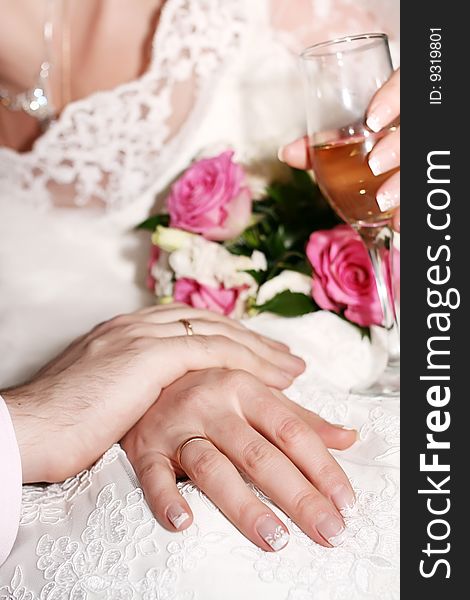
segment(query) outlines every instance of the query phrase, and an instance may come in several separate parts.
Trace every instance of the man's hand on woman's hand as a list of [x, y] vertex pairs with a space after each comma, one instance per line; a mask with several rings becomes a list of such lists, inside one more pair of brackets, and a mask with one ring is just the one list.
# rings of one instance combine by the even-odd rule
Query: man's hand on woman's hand
[[[366, 122], [369, 128], [376, 132], [381, 130], [399, 117], [400, 111], [400, 70], [398, 69], [389, 80], [376, 94], [370, 103], [366, 118]], [[400, 166], [400, 126], [397, 129], [383, 137], [374, 147], [369, 155], [369, 164], [372, 171], [376, 176]], [[295, 168], [302, 169], [310, 169], [311, 165], [309, 157], [309, 146], [307, 137], [303, 137], [287, 145], [279, 150], [279, 159]], [[380, 200], [379, 204], [398, 207], [393, 220], [394, 228], [399, 231], [400, 227], [400, 173], [396, 172], [379, 189], [377, 195]]]
[[[354, 503], [354, 494], [347, 477], [328, 451], [326, 446], [343, 450], [355, 442], [356, 432], [329, 424], [318, 416], [290, 401], [280, 392], [270, 388], [245, 370], [213, 369], [185, 375], [162, 392], [158, 401], [125, 436], [122, 443], [136, 471], [151, 509], [161, 524], [170, 529], [184, 529], [192, 523], [191, 510], [176, 488], [176, 478], [185, 475], [198, 485], [244, 535], [265, 550], [278, 550], [288, 542], [287, 529], [274, 513], [253, 494], [242, 479], [241, 472], [253, 482], [302, 528], [305, 533], [319, 543], [328, 546], [341, 531], [344, 525], [340, 510]], [[211, 441], [197, 440], [184, 446], [178, 458], [178, 448], [195, 435]]]
[[[286, 346], [250, 331], [237, 322], [210, 312], [193, 309], [182, 305], [172, 305], [167, 307], [152, 307], [132, 314], [119, 316], [96, 327], [88, 334], [78, 339], [57, 358], [47, 365], [27, 384], [2, 392], [11, 414], [21, 454], [24, 482], [60, 481], [89, 466], [108, 448], [125, 434], [157, 399], [161, 391], [188, 372], [214, 367], [243, 370], [254, 374], [267, 385], [284, 390], [304, 369], [304, 362], [290, 354]], [[181, 319], [190, 319], [194, 334], [188, 337]]]

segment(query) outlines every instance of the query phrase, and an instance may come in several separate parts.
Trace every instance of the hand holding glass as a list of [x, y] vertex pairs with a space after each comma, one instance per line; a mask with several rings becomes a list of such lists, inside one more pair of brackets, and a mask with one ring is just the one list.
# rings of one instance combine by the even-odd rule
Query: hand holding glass
[[321, 43], [306, 49], [301, 55], [305, 81], [310, 157], [317, 183], [337, 214], [359, 232], [367, 248], [372, 262], [387, 335], [388, 364], [384, 372], [377, 382], [365, 390], [353, 391], [374, 395], [397, 395], [399, 391], [399, 334], [396, 309], [393, 296], [392, 273], [393, 232], [390, 226], [394, 208], [377, 204], [377, 192], [383, 183], [399, 169], [393, 169], [378, 176], [373, 175], [368, 163], [368, 155], [377, 142], [397, 125], [393, 124], [376, 134], [365, 125], [365, 116], [372, 97], [392, 75], [393, 71], [387, 36], [381, 32], [348, 37]]

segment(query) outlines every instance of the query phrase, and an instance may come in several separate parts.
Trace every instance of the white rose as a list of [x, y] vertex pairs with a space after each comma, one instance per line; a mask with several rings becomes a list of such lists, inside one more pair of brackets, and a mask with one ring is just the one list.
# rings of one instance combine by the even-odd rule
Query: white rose
[[176, 275], [176, 279], [185, 278], [193, 279], [204, 285], [216, 287], [222, 284], [227, 288], [246, 286], [252, 287], [257, 285], [253, 278], [245, 270], [266, 270], [267, 262], [264, 254], [258, 251], [253, 252], [252, 257], [232, 255], [223, 245], [207, 240], [201, 236], [195, 236], [190, 237], [189, 243], [171, 253], [169, 257], [169, 263]]
[[160, 298], [167, 297], [171, 297], [173, 294], [173, 273], [169, 266], [168, 255], [166, 252], [161, 252], [159, 258], [153, 265], [150, 273], [155, 280], [155, 295]]
[[256, 250], [252, 253], [251, 258], [251, 260], [253, 265], [251, 268], [256, 271], [266, 271], [268, 267], [267, 262], [266, 256], [261, 252], [257, 250]]
[[288, 290], [294, 293], [302, 293], [310, 296], [312, 289], [312, 278], [304, 274], [290, 270], [285, 270], [275, 277], [269, 280], [259, 288], [257, 299], [257, 304], [261, 306], [282, 292]]

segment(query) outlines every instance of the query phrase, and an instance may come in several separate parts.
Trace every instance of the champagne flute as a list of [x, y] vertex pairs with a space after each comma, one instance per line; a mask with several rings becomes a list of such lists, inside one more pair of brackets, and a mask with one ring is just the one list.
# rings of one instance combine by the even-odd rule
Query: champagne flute
[[386, 368], [377, 381], [365, 389], [351, 390], [357, 393], [376, 396], [397, 396], [400, 389], [399, 366], [400, 358], [398, 313], [393, 294], [393, 230], [391, 226], [392, 210], [381, 211], [376, 199], [378, 189], [398, 168], [376, 177], [368, 166], [368, 155], [375, 144], [385, 135], [396, 128], [397, 122], [376, 134], [365, 125], [366, 112], [373, 95], [392, 75], [393, 70], [387, 36], [381, 32], [341, 38], [317, 44], [306, 49], [301, 55], [304, 76], [310, 156], [316, 180], [326, 198], [340, 217], [358, 231], [367, 248], [372, 264], [382, 310], [388, 358]]

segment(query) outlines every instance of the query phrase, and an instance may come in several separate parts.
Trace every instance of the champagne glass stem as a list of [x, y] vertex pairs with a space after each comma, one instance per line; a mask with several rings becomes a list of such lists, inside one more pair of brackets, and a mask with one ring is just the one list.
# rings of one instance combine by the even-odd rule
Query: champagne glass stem
[[398, 369], [400, 362], [400, 342], [398, 312], [395, 300], [393, 272], [394, 253], [393, 242], [394, 232], [388, 225], [383, 227], [371, 228], [361, 228], [359, 232], [366, 246], [373, 268], [378, 295], [383, 314], [383, 324], [386, 334], [386, 348], [388, 357], [387, 364], [387, 369]]

